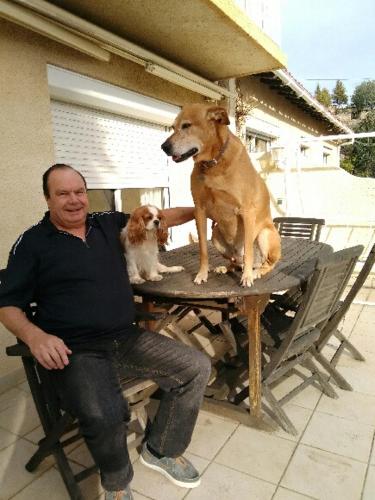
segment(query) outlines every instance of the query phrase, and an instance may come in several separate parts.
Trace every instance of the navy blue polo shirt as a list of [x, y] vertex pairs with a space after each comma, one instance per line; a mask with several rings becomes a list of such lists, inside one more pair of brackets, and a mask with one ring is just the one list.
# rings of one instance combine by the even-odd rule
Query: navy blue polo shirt
[[112, 339], [134, 332], [135, 311], [132, 290], [128, 277], [125, 259], [119, 238], [119, 232], [125, 226], [128, 216], [120, 212], [104, 212], [89, 214], [87, 218], [87, 226], [86, 241], [56, 228], [51, 222], [48, 211], [42, 220], [22, 234], [11, 249], [7, 267], [1, 276], [0, 293], [0, 306], [14, 306], [25, 310], [31, 302], [37, 302], [37, 312], [33, 322], [43, 330], [60, 337], [69, 346], [84, 344], [99, 340]]

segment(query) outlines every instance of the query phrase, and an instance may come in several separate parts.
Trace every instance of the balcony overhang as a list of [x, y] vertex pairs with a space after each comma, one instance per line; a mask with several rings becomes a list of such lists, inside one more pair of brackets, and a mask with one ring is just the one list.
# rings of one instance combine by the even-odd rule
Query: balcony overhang
[[281, 68], [286, 66], [286, 57], [275, 43], [256, 26], [232, 0], [111, 0], [95, 2], [91, 0], [49, 0], [50, 3], [60, 7], [102, 28], [142, 47], [209, 80], [213, 81], [249, 75]]

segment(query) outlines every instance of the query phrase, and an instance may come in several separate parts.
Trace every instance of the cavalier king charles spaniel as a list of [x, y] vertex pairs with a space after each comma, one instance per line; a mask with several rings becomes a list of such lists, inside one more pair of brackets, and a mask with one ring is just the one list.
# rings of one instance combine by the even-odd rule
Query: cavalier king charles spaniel
[[161, 273], [175, 273], [183, 270], [183, 266], [174, 266], [168, 267], [160, 263], [158, 259], [158, 249], [159, 245], [163, 245], [167, 242], [168, 234], [165, 218], [156, 206], [145, 205], [137, 208], [131, 214], [128, 222], [126, 226], [121, 232], [120, 238], [125, 249], [125, 253], [129, 278], [131, 284], [140, 284], [145, 282], [145, 280], [154, 281], [160, 281], [162, 277]]

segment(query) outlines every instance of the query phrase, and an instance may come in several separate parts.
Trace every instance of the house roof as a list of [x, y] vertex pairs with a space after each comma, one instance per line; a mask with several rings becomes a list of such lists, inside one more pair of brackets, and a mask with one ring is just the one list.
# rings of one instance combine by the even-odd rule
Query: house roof
[[80, 0], [49, 0], [49, 2], [150, 51], [209, 80], [218, 80], [249, 75], [284, 67], [287, 59], [278, 46], [231, 0], [108, 0], [104, 1]]
[[337, 133], [352, 133], [352, 130], [338, 119], [332, 112], [323, 105], [311, 94], [303, 87], [303, 85], [294, 78], [291, 73], [284, 69], [271, 72], [265, 72], [256, 76], [265, 84], [310, 115], [317, 119], [326, 123], [329, 131]]

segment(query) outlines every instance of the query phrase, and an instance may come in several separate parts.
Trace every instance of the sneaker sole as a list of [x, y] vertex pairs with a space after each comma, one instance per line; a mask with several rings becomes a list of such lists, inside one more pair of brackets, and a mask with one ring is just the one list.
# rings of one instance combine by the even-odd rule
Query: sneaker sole
[[162, 474], [167, 478], [174, 484], [178, 486], [191, 489], [199, 486], [201, 482], [200, 478], [193, 482], [186, 482], [180, 481], [176, 479], [172, 476], [164, 469], [156, 465], [151, 464], [147, 462], [143, 459], [142, 455], [140, 455], [140, 461], [143, 465], [156, 471]]

